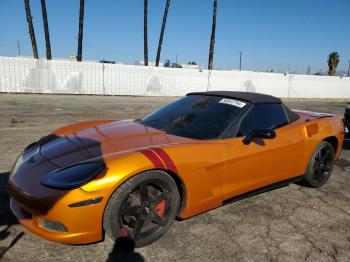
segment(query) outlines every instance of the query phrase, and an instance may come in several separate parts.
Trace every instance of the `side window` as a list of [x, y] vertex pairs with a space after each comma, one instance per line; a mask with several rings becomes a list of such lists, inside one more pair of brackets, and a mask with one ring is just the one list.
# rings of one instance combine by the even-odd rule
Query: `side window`
[[288, 120], [286, 116], [285, 112], [281, 104], [256, 104], [248, 113], [241, 122], [237, 135], [238, 136], [245, 136], [255, 129], [274, 129], [282, 126], [288, 124]]

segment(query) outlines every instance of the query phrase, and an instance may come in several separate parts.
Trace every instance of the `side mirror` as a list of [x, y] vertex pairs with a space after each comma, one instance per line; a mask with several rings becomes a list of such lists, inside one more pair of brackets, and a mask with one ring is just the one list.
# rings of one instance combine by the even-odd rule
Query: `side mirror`
[[246, 145], [250, 144], [255, 138], [270, 139], [272, 139], [276, 137], [276, 134], [274, 130], [270, 129], [254, 129], [253, 131], [244, 138], [242, 142]]

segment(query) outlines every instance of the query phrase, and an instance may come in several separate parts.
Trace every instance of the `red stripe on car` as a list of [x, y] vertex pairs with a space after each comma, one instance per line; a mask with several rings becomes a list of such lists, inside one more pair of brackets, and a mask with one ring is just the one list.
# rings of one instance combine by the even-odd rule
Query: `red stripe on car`
[[144, 155], [153, 163], [154, 167], [159, 168], [165, 168], [165, 167], [163, 163], [159, 157], [159, 156], [156, 155], [153, 151], [147, 150], [138, 151]]
[[177, 173], [177, 169], [174, 163], [167, 153], [161, 148], [152, 148], [152, 150], [156, 152], [166, 165], [167, 168], [175, 173]]

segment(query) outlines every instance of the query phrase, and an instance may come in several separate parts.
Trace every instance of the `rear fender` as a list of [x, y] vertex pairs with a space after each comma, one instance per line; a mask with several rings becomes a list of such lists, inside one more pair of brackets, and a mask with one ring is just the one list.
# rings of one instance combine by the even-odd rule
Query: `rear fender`
[[336, 116], [326, 117], [320, 118], [310, 121], [304, 123], [304, 129], [306, 144], [306, 149], [307, 162], [311, 157], [312, 153], [320, 142], [330, 138], [331, 137], [335, 137], [338, 143], [337, 148], [335, 154], [336, 159], [339, 157], [344, 139], [344, 128], [342, 119]]

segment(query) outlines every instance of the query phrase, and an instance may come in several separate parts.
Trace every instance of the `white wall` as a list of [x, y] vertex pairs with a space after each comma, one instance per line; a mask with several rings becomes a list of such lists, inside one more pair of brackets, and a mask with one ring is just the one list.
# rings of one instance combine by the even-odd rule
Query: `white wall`
[[149, 96], [181, 96], [189, 92], [197, 91], [218, 90], [247, 91], [264, 93], [281, 97], [304, 98], [350, 98], [350, 77], [338, 77], [284, 74], [272, 73], [260, 73], [248, 71], [224, 71], [214, 70], [210, 72], [206, 70], [148, 67], [132, 65], [104, 64], [93, 62], [80, 62], [57, 60], [50, 61], [43, 59], [36, 60], [31, 58], [13, 57], [0, 57], [0, 92], [49, 93], [72, 94], [124, 95]]

